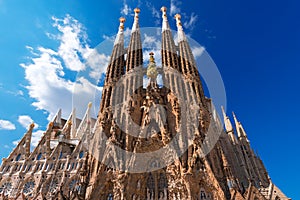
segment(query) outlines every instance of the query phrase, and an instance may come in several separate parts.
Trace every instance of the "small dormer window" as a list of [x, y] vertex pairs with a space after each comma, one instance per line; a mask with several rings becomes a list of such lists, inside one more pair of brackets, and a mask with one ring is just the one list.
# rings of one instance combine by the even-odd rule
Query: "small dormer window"
[[42, 155], [40, 152], [39, 154], [38, 154], [36, 159], [39, 160], [41, 159]]
[[18, 154], [16, 157], [15, 161], [19, 161], [21, 157], [21, 154]]
[[82, 158], [84, 156], [84, 152], [82, 150], [79, 154], [79, 158]]

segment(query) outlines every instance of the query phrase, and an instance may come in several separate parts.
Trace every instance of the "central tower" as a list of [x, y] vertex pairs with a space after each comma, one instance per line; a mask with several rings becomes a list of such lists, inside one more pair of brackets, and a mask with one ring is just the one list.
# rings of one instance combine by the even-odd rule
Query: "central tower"
[[[108, 66], [98, 119], [95, 133], [98, 137], [91, 146], [98, 147], [97, 153], [90, 160], [91, 165], [90, 180], [87, 189], [87, 198], [92, 199], [151, 199], [155, 200], [162, 199], [197, 199], [202, 189], [211, 200], [215, 197], [223, 198], [224, 194], [209, 167], [205, 159], [200, 157], [200, 147], [196, 144], [201, 144], [210, 121], [209, 117], [208, 102], [205, 97], [193, 54], [182, 27], [180, 14], [175, 15], [178, 32], [178, 46], [175, 45], [168, 21], [166, 8], [162, 6], [162, 41], [161, 52], [162, 66], [157, 66], [152, 52], [150, 53], [148, 66], [143, 68], [143, 54], [141, 36], [139, 25], [139, 18], [140, 10], [136, 7], [129, 45], [126, 52], [124, 45], [124, 18], [120, 18], [120, 26], [115, 40], [110, 62]], [[162, 76], [163, 86], [159, 86], [157, 82], [158, 73]], [[149, 80], [147, 86], [143, 89], [143, 79], [146, 75]], [[197, 117], [191, 120], [191, 104]], [[163, 156], [153, 152], [163, 152]]]

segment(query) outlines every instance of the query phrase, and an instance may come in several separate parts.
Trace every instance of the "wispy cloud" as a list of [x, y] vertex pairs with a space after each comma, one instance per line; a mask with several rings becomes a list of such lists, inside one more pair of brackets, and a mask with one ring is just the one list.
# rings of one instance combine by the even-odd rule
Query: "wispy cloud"
[[149, 53], [152, 52], [154, 53], [154, 57], [157, 65], [160, 66], [161, 66], [161, 55], [160, 57], [161, 49], [161, 41], [158, 35], [152, 34], [147, 34], [145, 33], [142, 38], [142, 45], [144, 49], [143, 51], [143, 55], [144, 63], [148, 64], [149, 58]]
[[181, 12], [180, 6], [182, 3], [181, 1], [177, 0], [170, 0], [170, 16], [172, 17], [176, 14]]
[[192, 48], [192, 52], [195, 58], [197, 59], [198, 58], [204, 53], [205, 49], [203, 46], [201, 47], [194, 47]]
[[124, 0], [123, 3], [123, 7], [121, 9], [121, 14], [126, 16], [130, 14], [131, 14], [132, 10], [132, 8], [127, 4], [126, 0]]
[[194, 13], [189, 14], [181, 10], [180, 6], [182, 5], [182, 1], [178, 0], [171, 0], [170, 3], [170, 16], [173, 17], [174, 17], [174, 15], [178, 13], [181, 14], [182, 18], [183, 25], [186, 30], [188, 31], [192, 31], [194, 28], [196, 24], [199, 16]]
[[32, 144], [31, 148], [33, 148], [37, 146], [39, 141], [40, 141], [41, 138], [44, 133], [44, 131], [40, 130], [37, 131], [32, 133], [31, 142], [31, 146]]
[[[57, 40], [59, 44], [57, 50], [41, 46], [36, 48], [27, 46], [26, 48], [33, 54], [28, 63], [22, 63], [19, 65], [25, 69], [25, 78], [28, 82], [27, 88], [29, 92], [29, 96], [36, 100], [31, 104], [38, 109], [47, 111], [49, 113], [48, 120], [51, 120], [59, 108], [63, 108], [63, 115], [66, 117], [71, 111], [73, 106], [75, 106], [78, 114], [80, 118], [84, 113], [88, 102], [98, 101], [100, 97], [95, 98], [95, 93], [101, 91], [102, 87], [96, 86], [96, 82], [91, 83], [91, 78], [96, 79], [105, 72], [109, 58], [106, 54], [99, 53], [88, 45], [88, 38], [84, 26], [70, 15], [66, 15], [66, 17], [61, 19], [52, 16], [53, 23], [53, 27], [59, 31], [59, 34], [54, 34], [48, 33], [51, 39]], [[66, 69], [71, 70], [78, 73], [76, 80], [66, 76]], [[84, 72], [88, 69], [88, 73]]]
[[155, 25], [158, 25], [160, 22], [160, 18], [161, 18], [159, 10], [157, 10], [154, 6], [154, 5], [147, 1], [146, 4], [147, 8], [150, 10], [153, 17], [156, 18], [155, 23]]
[[7, 90], [9, 91], [5, 91], [9, 94], [11, 94], [15, 96], [23, 96], [24, 94], [25, 93], [21, 90], [13, 91]]
[[[23, 127], [27, 129], [32, 122], [33, 124], [33, 120], [30, 116], [26, 115], [22, 115], [18, 116], [18, 121]], [[38, 124], [35, 124], [35, 128], [38, 128]]]
[[7, 120], [4, 120], [0, 119], [0, 130], [15, 130], [16, 129], [15, 125], [11, 122]]
[[89, 49], [86, 42], [87, 36], [85, 31], [83, 25], [69, 15], [66, 15], [65, 19], [61, 19], [54, 17], [51, 18], [55, 21], [54, 22], [53, 26], [57, 28], [61, 33], [61, 35], [56, 36], [61, 42], [57, 53], [63, 60], [66, 67], [71, 70], [75, 71], [79, 71], [84, 70], [86, 66], [83, 64], [82, 60], [87, 57], [87, 52], [88, 54]]
[[184, 26], [186, 29], [193, 30], [196, 24], [198, 17], [199, 16], [194, 13], [190, 13], [192, 14], [188, 17], [186, 18], [190, 20], [188, 20], [184, 22]]

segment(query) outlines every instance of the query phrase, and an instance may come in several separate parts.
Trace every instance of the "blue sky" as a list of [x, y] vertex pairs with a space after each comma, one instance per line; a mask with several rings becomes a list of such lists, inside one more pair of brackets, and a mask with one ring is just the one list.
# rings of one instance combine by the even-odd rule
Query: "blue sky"
[[[108, 59], [107, 55], [99, 54], [101, 60], [90, 59], [94, 49], [98, 44], [110, 51], [109, 42], [103, 42], [111, 39], [117, 32], [119, 16], [126, 16], [125, 27], [131, 27], [133, 7], [141, 7], [140, 26], [145, 27], [161, 26], [160, 7], [164, 5], [168, 7], [168, 12], [174, 15], [177, 11], [183, 15], [182, 21], [187, 34], [204, 46], [218, 67], [226, 88], [228, 115], [233, 110], [246, 129], [252, 145], [262, 158], [274, 182], [291, 198], [300, 200], [299, 183], [299, 155], [298, 143], [300, 136], [298, 127], [300, 106], [299, 84], [300, 62], [300, 15], [299, 11], [300, 3], [295, 0], [285, 1], [239, 1], [235, 0], [229, 1], [214, 0], [210, 1], [197, 0], [183, 1], [174, 0], [156, 1], [120, 1], [114, 0], [106, 2], [94, 1], [46, 1], [34, 0], [30, 1], [0, 0], [0, 104], [0, 157], [6, 157], [26, 130], [25, 127], [33, 120], [37, 125], [33, 140], [37, 142], [49, 119], [54, 115], [58, 108], [63, 108], [66, 117], [72, 106], [72, 95], [75, 79], [78, 96], [101, 90], [101, 87], [88, 84], [94, 80], [78, 79], [82, 65], [87, 60], [91, 62], [91, 72], [96, 79], [105, 70], [96, 68], [99, 63], [105, 65]], [[169, 16], [170, 25], [175, 30], [175, 21]], [[83, 108], [88, 102], [81, 102]], [[97, 102], [98, 98], [90, 100]]]

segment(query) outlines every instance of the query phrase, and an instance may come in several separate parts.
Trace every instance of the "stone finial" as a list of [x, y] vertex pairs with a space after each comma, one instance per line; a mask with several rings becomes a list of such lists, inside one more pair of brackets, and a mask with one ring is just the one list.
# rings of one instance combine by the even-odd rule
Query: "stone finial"
[[119, 19], [120, 23], [119, 28], [122, 30], [124, 30], [124, 22], [126, 21], [124, 17], [120, 17]]
[[33, 129], [35, 126], [34, 122], [33, 124], [32, 122], [29, 126], [29, 129]]
[[51, 129], [53, 127], [54, 123], [53, 122], [49, 122], [48, 127], [48, 129]]
[[169, 30], [170, 28], [168, 22], [167, 15], [166, 10], [167, 12], [167, 8], [163, 6], [161, 9], [162, 13], [163, 22], [162, 23], [162, 31]]
[[177, 13], [174, 17], [176, 20], [177, 27], [178, 26], [182, 26], [181, 21], [181, 15]]
[[138, 14], [140, 13], [140, 9], [139, 8], [135, 8], [134, 11], [137, 15]]
[[187, 41], [185, 34], [183, 30], [183, 29], [181, 21], [181, 15], [179, 14], [177, 14], [173, 17], [177, 20], [176, 21], [178, 36], [178, 42], [185, 41]]
[[132, 32], [134, 32], [138, 30], [139, 28], [138, 22], [140, 10], [139, 8], [135, 8], [134, 10], [135, 14], [134, 17], [134, 21], [132, 29]]
[[161, 6], [161, 11], [164, 12], [168, 11], [167, 10], [167, 9], [164, 5], [162, 8]]

